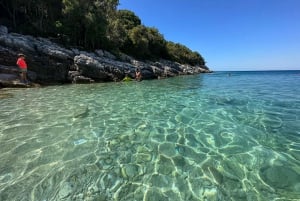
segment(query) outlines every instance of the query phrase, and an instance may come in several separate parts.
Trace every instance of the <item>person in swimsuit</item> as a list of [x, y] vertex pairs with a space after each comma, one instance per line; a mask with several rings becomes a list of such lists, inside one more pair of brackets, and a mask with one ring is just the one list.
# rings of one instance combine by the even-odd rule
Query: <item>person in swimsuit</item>
[[138, 81], [141, 81], [142, 77], [140, 69], [138, 68], [136, 71], [135, 75], [135, 79]]

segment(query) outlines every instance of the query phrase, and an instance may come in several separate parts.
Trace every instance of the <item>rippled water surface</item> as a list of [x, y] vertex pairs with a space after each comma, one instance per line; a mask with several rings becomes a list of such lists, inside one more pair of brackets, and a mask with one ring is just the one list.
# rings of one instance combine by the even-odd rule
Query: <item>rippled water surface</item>
[[300, 200], [300, 71], [264, 72], [220, 72], [158, 80], [138, 82], [56, 86], [32, 89], [20, 89], [0, 90], [0, 200], [7, 201], [46, 201], [50, 200], [73, 201], [169, 201], [221, 201], [226, 200], [238, 201], [275, 200], [279, 201]]

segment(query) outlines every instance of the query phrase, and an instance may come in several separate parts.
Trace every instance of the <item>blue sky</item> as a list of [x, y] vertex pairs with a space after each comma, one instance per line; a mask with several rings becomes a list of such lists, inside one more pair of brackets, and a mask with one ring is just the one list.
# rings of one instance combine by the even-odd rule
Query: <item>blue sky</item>
[[134, 12], [141, 20], [144, 26], [157, 28], [166, 40], [182, 44], [194, 51], [199, 52], [205, 59], [209, 68], [216, 71], [221, 70], [273, 70], [284, 69], [288, 70], [300, 69], [300, 0], [162, 0], [158, 1], [148, 0], [120, 0], [118, 9], [126, 9]]

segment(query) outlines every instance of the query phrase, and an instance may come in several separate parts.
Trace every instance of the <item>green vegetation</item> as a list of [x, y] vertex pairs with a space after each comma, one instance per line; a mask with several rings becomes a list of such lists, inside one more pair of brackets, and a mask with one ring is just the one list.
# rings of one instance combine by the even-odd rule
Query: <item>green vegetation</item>
[[143, 26], [139, 17], [129, 10], [117, 10], [119, 0], [25, 0], [0, 0], [0, 23], [8, 26], [10, 30], [15, 32], [37, 36], [50, 37], [55, 39], [67, 46], [74, 46], [85, 49], [104, 49], [113, 52], [123, 52], [140, 59], [156, 59], [160, 58], [167, 59], [181, 63], [185, 63], [193, 65], [204, 65], [205, 61], [198, 52], [194, 52], [185, 46], [177, 43], [166, 41], [156, 28]]

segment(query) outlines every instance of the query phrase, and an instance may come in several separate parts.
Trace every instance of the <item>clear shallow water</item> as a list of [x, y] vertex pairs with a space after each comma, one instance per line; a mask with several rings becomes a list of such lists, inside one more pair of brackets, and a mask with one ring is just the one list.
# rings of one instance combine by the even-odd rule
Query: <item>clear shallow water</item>
[[148, 200], [162, 201], [225, 200], [263, 200], [300, 200], [300, 71], [272, 72], [219, 72], [215, 73], [139, 82], [57, 86], [35, 89], [1, 90], [0, 102], [0, 200], [36, 200], [40, 201], [57, 200], [133, 201]]

